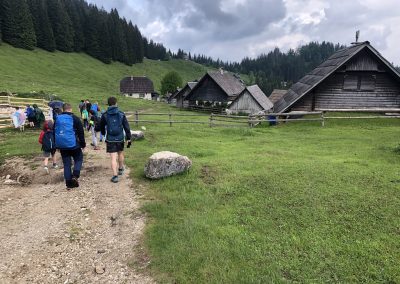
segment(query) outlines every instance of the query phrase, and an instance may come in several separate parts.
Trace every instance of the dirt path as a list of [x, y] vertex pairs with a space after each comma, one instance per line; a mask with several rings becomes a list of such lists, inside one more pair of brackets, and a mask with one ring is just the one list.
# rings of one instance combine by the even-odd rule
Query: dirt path
[[[62, 170], [50, 170], [50, 176], [46, 174], [41, 166], [41, 158], [29, 163], [20, 159], [9, 160], [0, 170], [0, 283], [153, 283], [152, 279], [141, 272], [148, 263], [139, 242], [143, 234], [145, 220], [138, 208], [142, 189], [132, 186], [128, 170], [116, 186], [109, 181], [110, 177], [109, 163], [104, 148], [100, 151], [88, 150], [79, 189], [67, 191], [62, 180]], [[23, 184], [17, 185], [4, 185], [4, 176], [10, 173], [11, 179], [18, 180]]]

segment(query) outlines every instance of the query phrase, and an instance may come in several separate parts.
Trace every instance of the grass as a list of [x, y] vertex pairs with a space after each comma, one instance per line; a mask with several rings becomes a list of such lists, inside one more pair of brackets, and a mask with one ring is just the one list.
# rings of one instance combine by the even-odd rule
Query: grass
[[[194, 125], [146, 125], [146, 140], [135, 142], [132, 149], [126, 150], [127, 162], [131, 168], [134, 184], [143, 184], [147, 189], [143, 209], [149, 217], [145, 241], [151, 261], [150, 270], [160, 283], [319, 283], [323, 282], [346, 283], [400, 283], [400, 211], [399, 144], [398, 137], [400, 120], [339, 121], [329, 120], [324, 128], [318, 123], [292, 123], [271, 127], [228, 129]], [[82, 97], [101, 99], [116, 91], [119, 78], [135, 69], [117, 64], [106, 66], [84, 55], [55, 53], [36, 51], [37, 55], [2, 45], [0, 49], [0, 71], [3, 79], [0, 83], [0, 89], [14, 90], [55, 92], [64, 98], [75, 102]], [[188, 173], [158, 181], [148, 181], [143, 176], [143, 168], [149, 155], [160, 150], [170, 150], [186, 155], [193, 160], [193, 167]], [[2, 130], [0, 134], [0, 159], [17, 155], [29, 156], [40, 153], [37, 131], [20, 132], [12, 130]], [[163, 104], [138, 100], [122, 99], [120, 105], [126, 110], [169, 111], [173, 109]], [[147, 65], [149, 74], [156, 74], [160, 68], [177, 68], [185, 62], [146, 62], [142, 67]]]
[[[123, 77], [132, 75], [139, 76], [147, 75], [154, 83], [155, 89], [159, 91], [161, 87], [161, 80], [165, 74], [172, 70], [177, 71], [185, 82], [200, 78], [208, 70], [204, 66], [188, 61], [180, 60], [162, 61], [146, 60], [141, 64], [137, 64], [131, 67], [118, 63], [107, 65], [85, 54], [56, 52], [50, 53], [39, 49], [32, 51], [17, 49], [3, 43], [0, 48], [0, 91], [28, 93], [33, 92], [41, 92], [54, 94], [65, 100], [77, 105], [80, 100], [88, 98], [93, 101], [97, 100], [104, 106], [107, 97], [119, 94], [119, 82]], [[120, 97], [120, 105], [127, 110], [132, 108], [139, 109], [149, 107], [149, 103]], [[155, 109], [160, 104], [152, 104]]]
[[[393, 134], [398, 133], [399, 121], [375, 121], [370, 122], [354, 121], [329, 121], [324, 129], [317, 123], [295, 123], [274, 128], [238, 129], [210, 129], [206, 127], [176, 127], [158, 126], [148, 127], [147, 140], [135, 144], [134, 152], [129, 154], [129, 163], [134, 170], [134, 175], [137, 180], [148, 184], [152, 189], [148, 194], [154, 200], [147, 203], [144, 208], [152, 220], [147, 230], [147, 245], [151, 254], [153, 272], [159, 275], [160, 282], [176, 283], [244, 283], [287, 282], [375, 282], [396, 283], [400, 281], [400, 272], [398, 265], [400, 258], [400, 212], [398, 208], [400, 193], [399, 165], [398, 138]], [[186, 174], [154, 182], [147, 182], [142, 175], [143, 165], [150, 154], [162, 150], [170, 150], [189, 156], [193, 161], [193, 168]]]

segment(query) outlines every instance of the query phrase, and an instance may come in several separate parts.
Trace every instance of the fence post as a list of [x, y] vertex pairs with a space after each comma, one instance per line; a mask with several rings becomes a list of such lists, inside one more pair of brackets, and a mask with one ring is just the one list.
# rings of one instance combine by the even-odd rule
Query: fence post
[[10, 96], [7, 96], [8, 100], [8, 105], [11, 106], [11, 100]]
[[251, 113], [248, 117], [248, 121], [249, 119], [248, 124], [251, 129], [252, 128], [253, 128], [252, 116]]
[[139, 115], [138, 111], [135, 111], [134, 119], [135, 123], [136, 128], [138, 125]]
[[213, 114], [212, 112], [209, 119], [210, 121], [210, 128], [214, 127], [213, 126]]
[[172, 126], [172, 115], [173, 114], [169, 113], [169, 122], [171, 128]]
[[325, 125], [325, 120], [324, 113], [322, 110], [321, 115], [322, 122], [321, 120], [322, 127], [326, 126]]

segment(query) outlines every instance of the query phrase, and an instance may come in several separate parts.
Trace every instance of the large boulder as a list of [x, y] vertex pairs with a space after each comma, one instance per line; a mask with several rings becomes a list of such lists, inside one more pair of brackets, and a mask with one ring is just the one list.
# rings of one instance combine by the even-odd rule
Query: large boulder
[[131, 131], [132, 139], [133, 140], [135, 141], [138, 140], [144, 139], [144, 132], [142, 131]]
[[154, 179], [160, 179], [166, 177], [172, 176], [187, 171], [191, 167], [192, 163], [188, 157], [180, 155], [176, 153], [167, 151], [162, 151], [164, 152], [159, 152], [152, 155], [149, 159], [144, 169], [145, 174], [147, 178]]

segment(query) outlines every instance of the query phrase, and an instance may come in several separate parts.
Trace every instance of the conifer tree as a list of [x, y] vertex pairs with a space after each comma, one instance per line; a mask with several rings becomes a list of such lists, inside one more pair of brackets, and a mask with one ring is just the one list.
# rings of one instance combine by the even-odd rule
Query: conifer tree
[[112, 52], [112, 57], [114, 61], [119, 61], [124, 63], [128, 63], [128, 56], [127, 43], [123, 26], [122, 21], [116, 9], [112, 9], [109, 18], [108, 26], [109, 28], [109, 33], [111, 38]]
[[84, 48], [84, 42], [83, 19], [83, 11], [84, 7], [83, 3], [79, 4], [80, 3], [75, 0], [64, 0], [64, 5], [72, 23], [73, 30], [74, 34], [73, 39], [74, 50], [75, 52], [79, 52], [83, 50]]
[[48, 13], [53, 30], [55, 38], [56, 46], [57, 49], [66, 52], [72, 52], [74, 49], [74, 33], [72, 23], [70, 18], [64, 6], [63, 2], [60, 0], [48, 0]]
[[31, 16], [28, 5], [26, 0], [1, 0], [1, 7], [2, 13], [1, 17], [2, 21], [2, 37], [5, 42], [7, 42], [15, 47], [33, 50], [36, 45], [36, 37]]
[[29, 5], [36, 36], [37, 40], [37, 47], [44, 49], [48, 51], [55, 51], [56, 46], [55, 45], [55, 41], [53, 32], [47, 12], [47, 7], [46, 0], [28, 0]]

